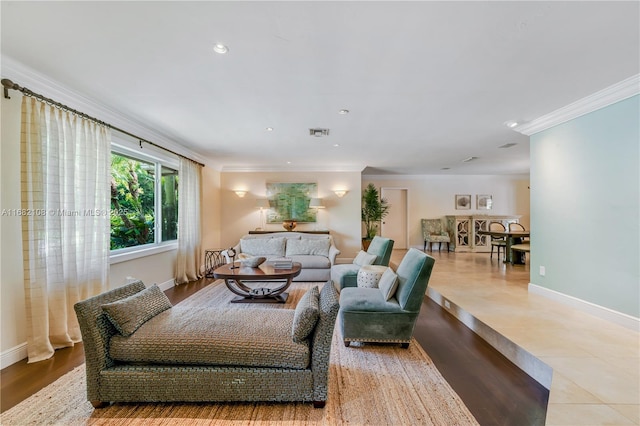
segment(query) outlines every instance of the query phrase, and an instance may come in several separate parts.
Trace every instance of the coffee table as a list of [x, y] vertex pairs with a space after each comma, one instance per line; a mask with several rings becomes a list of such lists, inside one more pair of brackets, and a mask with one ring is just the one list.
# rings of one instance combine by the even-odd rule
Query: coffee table
[[[226, 264], [215, 269], [213, 273], [214, 277], [218, 279], [224, 279], [226, 285], [228, 289], [239, 296], [233, 299], [231, 303], [285, 303], [289, 294], [284, 292], [291, 284], [293, 278], [299, 275], [301, 271], [301, 264], [295, 261], [291, 269], [276, 269], [266, 263], [254, 268], [242, 266], [238, 263], [230, 264]], [[263, 287], [257, 288], [250, 287], [244, 283], [268, 281], [284, 281], [282, 285], [272, 288]]]

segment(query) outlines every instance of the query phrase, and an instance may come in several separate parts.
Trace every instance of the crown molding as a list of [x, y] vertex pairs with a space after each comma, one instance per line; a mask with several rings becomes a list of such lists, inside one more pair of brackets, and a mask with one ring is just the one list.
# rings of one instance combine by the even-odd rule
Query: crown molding
[[308, 167], [302, 166], [289, 167], [267, 166], [223, 166], [220, 172], [240, 173], [281, 172], [303, 173], [306, 172], [322, 172], [361, 173], [364, 168], [363, 166], [355, 166], [335, 167], [331, 166], [323, 167], [312, 166]]
[[178, 142], [177, 137], [152, 129], [130, 114], [126, 115], [81, 93], [67, 87], [57, 81], [38, 72], [6, 55], [1, 55], [1, 66], [2, 78], [7, 78], [22, 86], [27, 87], [35, 93], [40, 93], [45, 96], [100, 120], [127, 131], [187, 157], [208, 165], [211, 160], [191, 150]]
[[640, 94], [640, 73], [622, 81], [559, 109], [535, 119], [530, 122], [517, 126], [513, 130], [525, 135], [529, 136], [557, 125], [571, 120], [636, 95]]

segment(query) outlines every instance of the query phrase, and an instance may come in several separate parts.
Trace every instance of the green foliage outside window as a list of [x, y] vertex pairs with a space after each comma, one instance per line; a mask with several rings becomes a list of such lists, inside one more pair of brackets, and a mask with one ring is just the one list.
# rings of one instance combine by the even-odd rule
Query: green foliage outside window
[[[111, 160], [111, 250], [113, 250], [147, 244], [154, 243], [156, 238], [155, 231], [156, 214], [155, 209], [155, 186], [156, 164], [133, 158], [120, 154], [112, 153]], [[178, 204], [178, 172], [162, 165], [160, 184], [161, 193], [159, 195], [162, 207], [160, 229], [161, 241], [168, 241], [177, 239]]]

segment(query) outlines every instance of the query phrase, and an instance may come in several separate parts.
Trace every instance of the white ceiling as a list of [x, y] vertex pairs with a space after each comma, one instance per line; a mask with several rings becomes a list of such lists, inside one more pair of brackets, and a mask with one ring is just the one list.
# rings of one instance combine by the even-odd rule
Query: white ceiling
[[[363, 170], [369, 174], [527, 174], [529, 170], [529, 138], [504, 126], [506, 120], [530, 121], [640, 72], [640, 2], [124, 2], [1, 2], [2, 54], [148, 126], [202, 155], [224, 170]], [[229, 54], [219, 56], [211, 50], [216, 41], [229, 45]], [[309, 128], [330, 128], [329, 137], [309, 137]], [[467, 164], [460, 161], [473, 155], [479, 159]], [[337, 114], [343, 107], [351, 111], [347, 116]], [[506, 143], [518, 143], [509, 149], [498, 148]]]

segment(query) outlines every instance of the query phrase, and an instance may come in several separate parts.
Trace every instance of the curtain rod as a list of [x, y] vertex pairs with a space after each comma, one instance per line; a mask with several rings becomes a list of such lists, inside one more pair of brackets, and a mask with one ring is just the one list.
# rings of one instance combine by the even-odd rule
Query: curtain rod
[[24, 95], [35, 98], [56, 107], [70, 112], [81, 117], [95, 122], [108, 127], [119, 132], [139, 140], [142, 148], [142, 142], [146, 143], [171, 153], [175, 155], [193, 162], [203, 167], [204, 167], [204, 164], [164, 147], [126, 131], [69, 107], [44, 96], [36, 93], [25, 87], [22, 87], [8, 79], [2, 79], [1, 81], [4, 91], [4, 96], [6, 99], [10, 99], [8, 90], [10, 89], [22, 92]]

